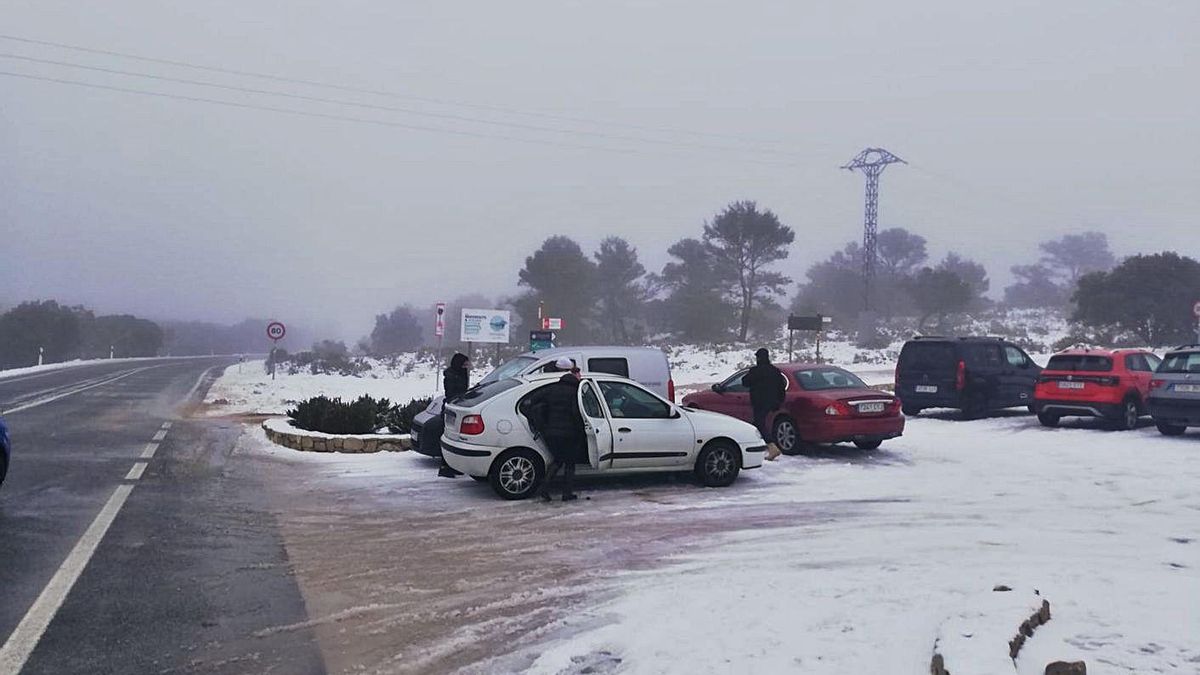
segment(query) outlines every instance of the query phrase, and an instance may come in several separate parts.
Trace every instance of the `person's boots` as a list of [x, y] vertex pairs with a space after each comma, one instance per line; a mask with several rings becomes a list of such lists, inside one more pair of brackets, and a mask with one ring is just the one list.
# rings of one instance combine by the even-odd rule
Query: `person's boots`
[[768, 461], [775, 461], [782, 453], [778, 445], [772, 442], [767, 444], [767, 452], [765, 458]]
[[449, 466], [443, 459], [438, 471], [438, 477], [454, 478], [462, 474]]
[[573, 501], [578, 499], [578, 495], [573, 493], [564, 493], [561, 498], [563, 502]]

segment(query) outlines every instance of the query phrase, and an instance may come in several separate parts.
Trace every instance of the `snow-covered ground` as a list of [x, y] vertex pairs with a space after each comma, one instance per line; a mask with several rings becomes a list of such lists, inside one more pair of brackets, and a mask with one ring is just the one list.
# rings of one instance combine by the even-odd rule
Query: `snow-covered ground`
[[[80, 359], [25, 367], [0, 370], [0, 380], [15, 377], [52, 371], [81, 366], [99, 364], [135, 362], [153, 360], [159, 357], [129, 357], [127, 358], [103, 359]], [[182, 358], [210, 358], [208, 357], [178, 357]]]
[[[666, 477], [590, 481], [576, 503], [502, 502], [483, 483], [436, 478], [433, 463], [413, 453], [312, 458], [267, 444], [260, 429], [248, 430], [242, 452], [278, 465], [263, 473], [277, 477], [286, 543], [331, 671], [380, 673], [441, 671], [567, 673], [927, 673], [934, 641], [946, 620], [970, 609], [997, 584], [1039, 592], [1052, 603], [1053, 619], [1024, 647], [1015, 672], [1039, 675], [1050, 660], [1084, 659], [1090, 673], [1200, 673], [1200, 434], [1163, 438], [1150, 426], [1131, 432], [1102, 431], [1087, 421], [1044, 430], [1030, 415], [1013, 414], [969, 423], [929, 414], [912, 419], [904, 436], [871, 453], [843, 447], [783, 459], [744, 475], [728, 489], [707, 489]], [[978, 649], [1007, 652], [1007, 643], [980, 643]]]

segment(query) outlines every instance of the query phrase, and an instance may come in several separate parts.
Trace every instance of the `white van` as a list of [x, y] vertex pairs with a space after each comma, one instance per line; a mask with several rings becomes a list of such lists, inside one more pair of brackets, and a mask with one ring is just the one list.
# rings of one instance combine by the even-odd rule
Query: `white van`
[[[584, 373], [605, 373], [627, 378], [635, 381], [670, 401], [675, 402], [675, 389], [666, 355], [661, 349], [650, 347], [583, 346], [555, 348], [522, 354], [503, 364], [484, 377], [476, 386], [511, 377], [538, 373], [553, 369], [553, 364], [559, 359], [565, 357], [573, 361]], [[413, 449], [423, 454], [434, 457], [440, 456], [440, 422], [442, 411], [443, 397], [436, 397], [425, 410], [415, 416], [411, 428]], [[434, 419], [439, 421], [437, 434], [422, 434], [424, 428]]]

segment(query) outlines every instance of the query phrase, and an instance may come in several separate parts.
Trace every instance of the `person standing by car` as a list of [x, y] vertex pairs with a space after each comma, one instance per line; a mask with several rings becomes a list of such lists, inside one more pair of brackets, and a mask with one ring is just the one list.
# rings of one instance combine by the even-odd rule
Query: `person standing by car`
[[[451, 360], [449, 365], [443, 372], [443, 380], [445, 401], [450, 401], [464, 394], [470, 387], [470, 365], [469, 358], [461, 353], [455, 353]], [[449, 466], [443, 456], [438, 473], [439, 477], [454, 478], [461, 474]], [[429, 431], [435, 431], [439, 437], [444, 429], [444, 419], [439, 422], [438, 429]]]
[[578, 499], [573, 490], [573, 485], [576, 462], [586, 444], [586, 436], [578, 399], [580, 380], [580, 371], [570, 359], [563, 358], [554, 363], [555, 368], [564, 373], [560, 379], [552, 384], [536, 391], [531, 397], [529, 407], [532, 424], [541, 435], [553, 459], [547, 471], [540, 493], [541, 500], [550, 501], [550, 484], [561, 470], [563, 474], [562, 502]]
[[780, 409], [785, 400], [786, 392], [786, 380], [782, 372], [771, 363], [769, 352], [766, 348], [760, 348], [756, 353], [756, 363], [742, 379], [742, 383], [749, 391], [755, 425], [767, 442], [766, 460], [775, 461], [781, 453], [773, 437], [772, 431], [769, 426], [770, 413]]

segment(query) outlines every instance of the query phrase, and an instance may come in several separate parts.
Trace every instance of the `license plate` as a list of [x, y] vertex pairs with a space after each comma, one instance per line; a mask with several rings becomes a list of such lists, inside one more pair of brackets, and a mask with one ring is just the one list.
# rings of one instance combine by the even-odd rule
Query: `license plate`
[[1084, 382], [1062, 381], [1058, 381], [1058, 389], [1065, 389], [1078, 390], [1084, 388]]
[[878, 413], [883, 412], [885, 408], [885, 404], [881, 402], [874, 402], [870, 403], [858, 404], [858, 409], [860, 413]]
[[935, 385], [915, 385], [915, 393], [937, 393], [939, 388]]
[[1190, 393], [1200, 393], [1200, 385], [1196, 384], [1176, 384], [1173, 389], [1175, 392]]

